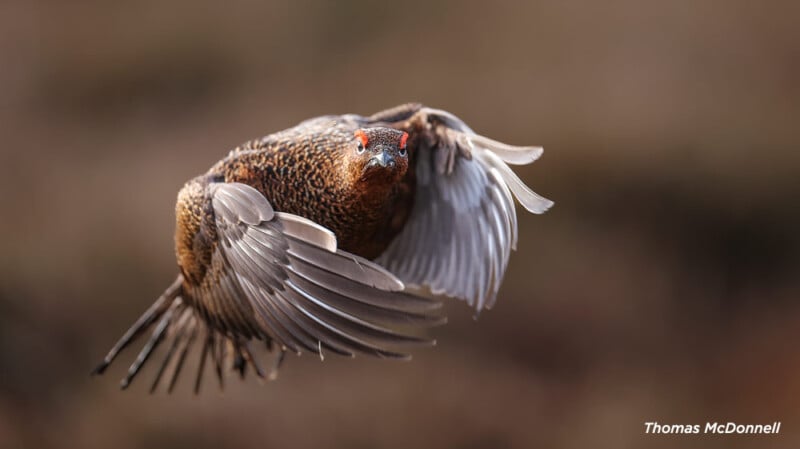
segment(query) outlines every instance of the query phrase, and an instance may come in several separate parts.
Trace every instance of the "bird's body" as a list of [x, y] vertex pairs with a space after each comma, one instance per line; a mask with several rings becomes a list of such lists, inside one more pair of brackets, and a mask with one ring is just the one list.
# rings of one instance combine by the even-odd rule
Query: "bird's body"
[[161, 341], [172, 336], [172, 343], [152, 388], [174, 359], [171, 387], [195, 338], [203, 338], [198, 386], [206, 356], [211, 355], [221, 381], [221, 367], [229, 357], [242, 375], [248, 365], [261, 374], [248, 345], [253, 339], [278, 344], [282, 352], [334, 352], [349, 355], [359, 352], [388, 357], [404, 357], [387, 346], [426, 341], [395, 330], [399, 326], [432, 325], [443, 321], [436, 311], [439, 302], [419, 295], [411, 286], [427, 289], [434, 294], [462, 298], [479, 310], [492, 305], [516, 237], [516, 219], [511, 192], [531, 211], [541, 213], [552, 204], [527, 189], [503, 162], [522, 163], [532, 162], [542, 150], [530, 147], [512, 147], [478, 136], [452, 114], [410, 103], [367, 117], [352, 115], [319, 117], [236, 148], [207, 172], [189, 181], [177, 196], [175, 241], [179, 278], [114, 347], [97, 371], [101, 373], [123, 347], [156, 322], [152, 337], [122, 383], [125, 387]]

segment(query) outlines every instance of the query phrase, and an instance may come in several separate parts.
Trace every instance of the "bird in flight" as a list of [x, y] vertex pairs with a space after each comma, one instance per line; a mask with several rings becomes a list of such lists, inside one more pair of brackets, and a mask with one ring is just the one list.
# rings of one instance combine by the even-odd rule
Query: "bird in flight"
[[542, 148], [507, 145], [477, 134], [450, 112], [407, 103], [366, 117], [354, 114], [322, 116], [237, 147], [205, 173], [187, 182], [179, 193], [176, 206], [175, 248], [179, 272], [174, 282], [117, 342], [93, 373], [102, 374], [122, 349], [151, 328], [151, 334], [120, 385], [126, 388], [157, 348], [166, 341], [168, 347], [151, 386], [153, 392], [163, 380], [171, 392], [192, 346], [201, 348], [194, 390], [199, 391], [205, 366], [209, 359], [222, 386], [225, 370], [232, 368], [243, 377], [248, 368], [261, 377], [266, 377], [250, 346], [260, 341], [276, 354], [271, 377], [287, 352], [352, 355], [360, 353], [387, 358], [409, 358], [402, 349], [409, 344], [430, 344], [434, 341], [413, 334], [419, 328], [443, 323], [440, 297], [463, 299], [477, 313], [493, 306], [512, 250], [517, 244], [517, 220], [513, 197], [529, 212], [543, 214], [553, 203], [530, 190], [506, 164], [529, 164], [541, 156]]

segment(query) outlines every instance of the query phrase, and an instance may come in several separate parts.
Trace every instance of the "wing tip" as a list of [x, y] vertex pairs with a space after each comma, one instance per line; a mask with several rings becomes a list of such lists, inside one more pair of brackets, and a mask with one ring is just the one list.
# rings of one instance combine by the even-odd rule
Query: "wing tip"
[[520, 154], [515, 154], [515, 157], [504, 157], [499, 155], [504, 162], [516, 165], [524, 165], [532, 163], [538, 160], [542, 155], [544, 151], [543, 146], [527, 146], [525, 147], [517, 147]]
[[538, 215], [546, 212], [555, 204], [554, 201], [541, 197], [529, 203], [521, 203], [525, 208], [527, 210], [530, 212]]

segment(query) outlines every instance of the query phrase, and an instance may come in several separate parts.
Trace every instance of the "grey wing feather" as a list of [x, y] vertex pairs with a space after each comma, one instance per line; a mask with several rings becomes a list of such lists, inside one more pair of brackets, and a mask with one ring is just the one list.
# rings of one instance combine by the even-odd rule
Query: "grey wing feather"
[[542, 153], [541, 147], [517, 147], [501, 143], [476, 134], [457, 117], [448, 112], [423, 107], [416, 115], [396, 125], [409, 131], [425, 133], [416, 152], [416, 166], [417, 187], [414, 205], [408, 221], [401, 232], [377, 261], [409, 285], [428, 288], [434, 295], [444, 295], [463, 299], [478, 311], [493, 305], [512, 250], [517, 247], [517, 218], [513, 200], [514, 196], [529, 212], [544, 213], [553, 203], [530, 190], [505, 163], [525, 164], [535, 161]]
[[433, 343], [393, 329], [390, 325], [431, 325], [443, 322], [437, 311], [440, 303], [403, 293], [404, 284], [384, 268], [370, 261], [337, 249], [335, 236], [328, 230], [302, 217], [273, 211], [266, 198], [250, 186], [237, 183], [211, 184], [212, 202], [220, 244], [214, 256], [226, 266], [220, 277], [206, 296], [221, 316], [217, 317], [223, 326], [237, 330], [251, 321], [262, 332], [293, 352], [318, 352], [324, 348], [347, 356], [359, 352], [385, 357], [407, 357], [390, 346], [407, 343]]

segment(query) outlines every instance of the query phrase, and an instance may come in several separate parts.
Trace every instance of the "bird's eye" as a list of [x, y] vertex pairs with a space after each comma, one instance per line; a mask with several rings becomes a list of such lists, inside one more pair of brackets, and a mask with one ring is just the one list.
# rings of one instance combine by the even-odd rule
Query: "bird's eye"
[[355, 131], [354, 136], [356, 137], [358, 145], [357, 147], [357, 151], [359, 154], [363, 153], [368, 142], [368, 138], [363, 130], [360, 129]]
[[400, 150], [399, 154], [403, 157], [405, 157], [407, 153], [406, 147], [407, 145], [407, 140], [409, 136], [407, 132], [403, 132], [400, 142], [399, 146]]

